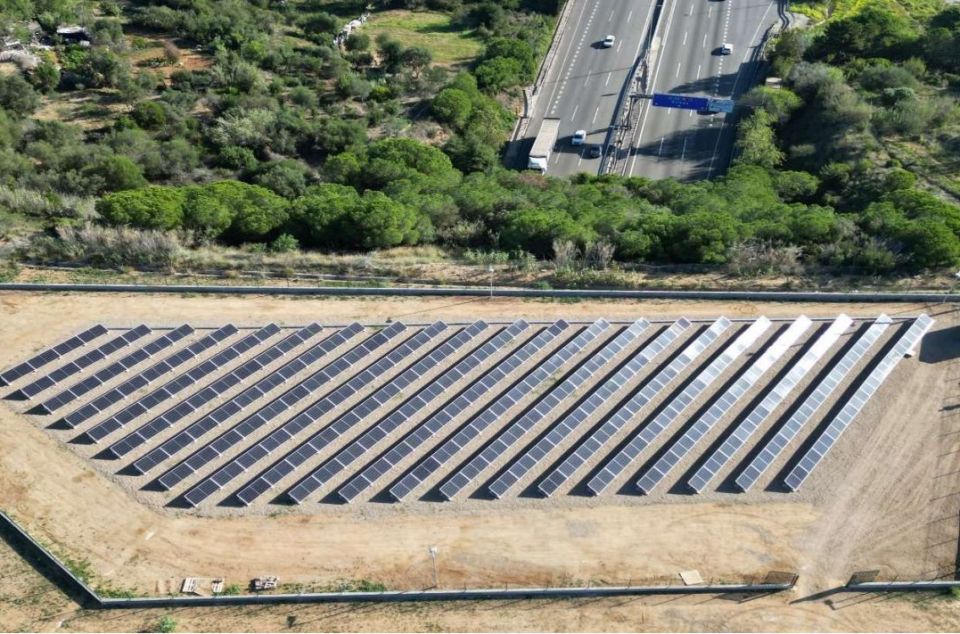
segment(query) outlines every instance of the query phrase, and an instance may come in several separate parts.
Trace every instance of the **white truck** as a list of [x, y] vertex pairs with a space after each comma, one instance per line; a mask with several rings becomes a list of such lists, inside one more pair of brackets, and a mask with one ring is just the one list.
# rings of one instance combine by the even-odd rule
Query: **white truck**
[[549, 159], [558, 137], [560, 123], [560, 119], [543, 119], [540, 129], [529, 154], [528, 165], [528, 169], [540, 171], [542, 173], [546, 173]]

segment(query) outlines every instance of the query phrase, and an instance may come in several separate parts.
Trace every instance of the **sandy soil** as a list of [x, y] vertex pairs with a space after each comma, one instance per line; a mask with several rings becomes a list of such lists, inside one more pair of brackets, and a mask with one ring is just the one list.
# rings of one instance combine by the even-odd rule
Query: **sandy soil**
[[[674, 317], [836, 315], [912, 315], [925, 310], [939, 320], [917, 362], [901, 363], [889, 381], [897, 388], [883, 393], [830, 457], [836, 476], [802, 496], [757, 496], [748, 503], [676, 496], [681, 500], [605, 500], [553, 505], [466, 504], [451, 513], [437, 505], [392, 506], [384, 511], [363, 505], [312, 515], [285, 513], [239, 517], [197, 517], [146, 506], [48, 433], [5, 405], [0, 410], [0, 505], [54, 550], [75, 558], [88, 558], [99, 582], [144, 593], [164, 592], [170, 580], [187, 575], [220, 576], [241, 584], [257, 574], [279, 574], [282, 581], [319, 587], [341, 579], [374, 579], [398, 589], [433, 585], [428, 546], [439, 545], [440, 584], [447, 587], [508, 584], [676, 582], [678, 571], [696, 567], [707, 580], [728, 581], [761, 577], [771, 570], [797, 570], [802, 576], [793, 600], [843, 583], [855, 570], [878, 569], [884, 577], [931, 577], [952, 573], [956, 552], [960, 465], [960, 418], [950, 406], [960, 404], [953, 309], [948, 306], [906, 306], [604, 301], [579, 303], [510, 300], [306, 299], [5, 294], [0, 296], [1, 368], [92, 323], [129, 324], [257, 325], [273, 321], [286, 325], [401, 319], [406, 322], [532, 319], [622, 319]], [[299, 624], [306, 629], [858, 629], [957, 629], [955, 609], [950, 602], [881, 601], [873, 611], [854, 601], [840, 609], [822, 602], [791, 604], [781, 597], [741, 604], [705, 599], [458, 606], [296, 609]], [[183, 629], [272, 629], [282, 627], [289, 609], [202, 611], [175, 615]], [[153, 614], [71, 616], [68, 627], [79, 630], [140, 628]], [[5, 616], [11, 624], [30, 622], [55, 626], [45, 597], [34, 609], [29, 600], [13, 601]]]

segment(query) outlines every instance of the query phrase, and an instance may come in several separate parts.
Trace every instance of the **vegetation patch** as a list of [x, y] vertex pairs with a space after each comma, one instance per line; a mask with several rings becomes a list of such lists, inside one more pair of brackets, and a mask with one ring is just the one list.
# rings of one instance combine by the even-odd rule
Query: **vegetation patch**
[[426, 11], [392, 10], [374, 13], [366, 25], [361, 28], [361, 32], [369, 35], [374, 40], [381, 35], [385, 35], [399, 42], [406, 47], [421, 47], [430, 51], [434, 62], [447, 65], [468, 64], [482, 52], [483, 44], [472, 31], [453, 24], [451, 16], [443, 13]]

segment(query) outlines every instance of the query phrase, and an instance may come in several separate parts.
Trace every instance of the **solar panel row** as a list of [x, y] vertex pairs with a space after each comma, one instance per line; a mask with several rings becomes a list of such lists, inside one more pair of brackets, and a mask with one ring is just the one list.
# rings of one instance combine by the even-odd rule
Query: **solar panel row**
[[676, 440], [664, 454], [638, 479], [637, 486], [643, 494], [649, 494], [669, 473], [716, 425], [725, 415], [736, 408], [737, 404], [757, 382], [799, 339], [813, 325], [809, 318], [802, 316], [797, 319], [758, 357], [754, 360], [734, 383], [716, 399], [706, 412]]
[[[481, 320], [457, 333], [414, 364], [389, 381], [331, 423], [302, 443], [261, 474], [239, 490], [235, 497], [244, 505], [248, 505], [278, 482], [374, 412], [381, 408], [428, 372], [453, 355], [487, 328], [487, 324]], [[354, 445], [353, 456], [360, 456], [370, 448], [365, 444], [360, 446]], [[416, 411], [406, 404], [405, 411], [412, 415]]]
[[885, 331], [892, 322], [886, 315], [881, 315], [853, 345], [834, 366], [827, 375], [795, 410], [790, 418], [764, 446], [761, 450], [735, 480], [736, 484], [743, 491], [748, 491], [756, 481], [776, 459], [790, 442], [828, 399], [854, 367]]
[[127, 381], [105, 392], [90, 402], [67, 415], [60, 421], [72, 430], [97, 414], [111, 407], [141, 389], [146, 387], [161, 377], [221, 343], [238, 332], [235, 326], [227, 325], [198, 340], [163, 360], [139, 373]]
[[[437, 322], [421, 330], [326, 396], [286, 422], [193, 487], [182, 496], [184, 503], [195, 506], [270, 454], [276, 449], [341, 404], [364, 387], [404, 360], [447, 328], [443, 322]], [[249, 425], [249, 431], [242, 433], [245, 438], [255, 427]], [[377, 334], [389, 332], [389, 328]]]
[[[600, 450], [609, 439], [633, 419], [643, 407], [653, 399], [726, 330], [730, 327], [731, 323], [727, 318], [720, 318], [683, 349], [670, 363], [653, 377], [632, 397], [622, 405], [591, 433], [579, 442], [574, 451], [537, 486], [541, 493], [549, 497]], [[672, 326], [668, 332], [672, 332], [672, 341], [689, 328], [691, 322], [682, 318]]]
[[188, 324], [177, 328], [152, 341], [116, 362], [109, 365], [96, 372], [89, 377], [41, 403], [39, 408], [42, 413], [50, 414], [72, 401], [126, 372], [131, 368], [148, 359], [158, 352], [171, 346], [181, 339], [193, 333], [193, 329]]
[[[426, 420], [417, 426], [392, 448], [340, 488], [337, 493], [345, 502], [350, 502], [362, 491], [440, 432], [461, 413], [494, 391], [509, 375], [569, 328], [568, 324], [561, 320], [542, 331], [487, 372], [470, 387]], [[410, 472], [389, 491], [395, 501], [402, 501], [432, 470], [432, 463], [421, 463], [421, 467]]]
[[701, 492], [719, 471], [746, 443], [752, 435], [777, 408], [839, 338], [854, 322], [847, 315], [840, 315], [817, 339], [802, 357], [794, 364], [786, 375], [774, 386], [760, 403], [744, 417], [741, 423], [736, 427], [687, 482], [688, 486], [697, 493]]
[[640, 428], [624, 446], [605, 462], [603, 466], [587, 484], [587, 488], [595, 495], [602, 493], [621, 473], [632, 465], [642, 451], [654, 442], [664, 430], [680, 416], [708, 386], [712, 384], [729, 366], [769, 328], [771, 322], [764, 317], [760, 317], [746, 329], [688, 384], [682, 392], [665, 405], [655, 418]]
[[25, 399], [32, 398], [41, 392], [62, 382], [92, 365], [107, 358], [118, 351], [130, 345], [135, 341], [145, 336], [152, 331], [146, 325], [141, 325], [127, 331], [93, 350], [77, 358], [70, 362], [51, 371], [17, 390], [12, 396]]
[[[597, 364], [590, 361], [595, 358], [601, 358], [600, 364], [605, 363], [610, 356], [608, 348], [604, 347], [597, 355], [592, 357], [565, 380], [557, 385], [536, 401], [532, 408], [502, 432], [466, 465], [462, 467], [440, 487], [440, 492], [443, 497], [449, 500], [465, 487], [486, 467], [506, 452], [516, 439], [555, 408], [561, 401], [596, 371]], [[588, 343], [597, 337], [610, 326], [605, 320], [598, 320], [585, 331], [581, 344], [576, 346], [569, 344], [556, 355], [556, 362], [550, 372], [540, 375], [536, 384], [532, 384], [521, 394], [516, 394], [516, 402], [526, 394], [533, 393], [539, 383], [544, 381], [552, 374], [557, 371], [562, 363], [570, 359]], [[473, 438], [484, 428], [494, 421], [490, 421], [480, 425], [473, 423], [464, 430], [468, 434], [459, 435], [460, 439]], [[458, 452], [464, 448], [466, 442], [458, 442]], [[627, 333], [629, 338], [635, 336], [636, 328]], [[508, 403], [504, 402], [503, 411], [507, 409]], [[612, 346], [620, 343], [616, 341], [607, 345]]]
[[[521, 320], [502, 330], [431, 383], [385, 417], [307, 476], [285, 492], [286, 497], [296, 503], [301, 503], [310, 495], [316, 491], [416, 414], [426, 410], [434, 400], [440, 397], [470, 372], [506, 346], [528, 328], [528, 324]], [[347, 493], [351, 500], [369, 485], [369, 481], [356, 479]]]
[[871, 371], [837, 414], [823, 430], [785, 479], [785, 485], [791, 491], [797, 491], [826, 455], [905, 355], [912, 350], [934, 322], [929, 316], [922, 314], [911, 325], [906, 332]]
[[[649, 322], [640, 318], [616, 338], [590, 357], [569, 379], [549, 393], [528, 413], [509, 427], [466, 467], [474, 465], [480, 460], [494, 460], [504, 453], [529, 431], [564, 399], [584, 384], [606, 364], [636, 340], [649, 326]], [[503, 497], [515, 483], [539, 462], [550, 447], [544, 448], [543, 443], [548, 440], [558, 442], [562, 435], [554, 433], [558, 427], [554, 426], [553, 430], [537, 445], [511, 464], [509, 469], [487, 487], [489, 492], [498, 499]], [[586, 417], [581, 403], [561, 424], [565, 422], [570, 430], [583, 422]], [[609, 380], [618, 382], [610, 388], [610, 393], [623, 386], [622, 369]], [[600, 400], [604, 402], [609, 396], [605, 390]], [[493, 448], [499, 444], [504, 444], [503, 450]], [[478, 472], [487, 466], [477, 464]], [[590, 402], [589, 396], [583, 403]], [[592, 395], [599, 394], [595, 390]]]
[[108, 332], [107, 328], [98, 324], [36, 355], [28, 360], [0, 373], [0, 386], [7, 386], [23, 377], [81, 347]]
[[[241, 420], [162, 475], [157, 481], [164, 490], [168, 490], [261, 428], [298, 405], [337, 377], [347, 372], [377, 348], [403, 333], [407, 327], [398, 323], [378, 332], [329, 362], [322, 368]], [[162, 444], [160, 448], [172, 455], [194, 442], [264, 396], [268, 387], [272, 389], [283, 385], [298, 372], [308, 368], [307, 361], [314, 361], [356, 334], [358, 330], [349, 328], [323, 341], [308, 359], [304, 355], [274, 371], [251, 388], [242, 392], [231, 399], [230, 403], [220, 407]]]
[[[279, 359], [320, 332], [322, 327], [314, 323], [288, 336], [259, 353], [254, 358], [243, 363], [210, 384], [171, 407], [108, 447], [105, 453], [115, 458], [123, 457], [163, 431], [168, 429], [275, 361]], [[172, 444], [163, 443], [134, 462], [131, 466], [134, 472], [142, 475], [174, 452]], [[133, 419], [133, 415], [126, 415], [120, 420], [110, 419], [87, 432], [96, 442]], [[250, 349], [280, 331], [275, 325], [257, 332], [255, 341], [248, 341], [243, 347]], [[215, 367], [200, 367], [203, 375], [216, 371], [239, 355], [239, 352], [214, 363]], [[319, 351], [314, 348], [289, 363], [307, 363], [306, 355], [314, 353], [318, 356], [323, 355], [326, 346]], [[187, 388], [193, 378], [189, 372], [184, 381], [176, 380], [177, 390]], [[342, 339], [338, 338], [334, 341], [325, 340], [321, 345], [328, 344], [331, 349], [340, 343]], [[216, 419], [204, 418], [212, 427], [218, 424]], [[221, 407], [230, 407], [234, 399], [230, 399]], [[359, 332], [363, 328], [357, 324], [353, 332]], [[188, 434], [186, 445], [190, 442]]]

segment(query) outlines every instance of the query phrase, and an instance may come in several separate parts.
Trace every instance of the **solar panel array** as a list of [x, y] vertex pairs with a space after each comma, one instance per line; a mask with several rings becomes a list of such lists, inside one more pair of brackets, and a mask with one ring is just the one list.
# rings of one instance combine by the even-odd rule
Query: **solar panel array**
[[0, 373], [0, 386], [7, 386], [29, 374], [83, 346], [108, 332], [107, 328], [98, 324], [36, 355], [28, 360]]
[[184, 364], [213, 348], [238, 332], [235, 326], [229, 325], [218, 329], [152, 366], [123, 383], [98, 396], [94, 400], [62, 418], [61, 422], [72, 429], [99, 413], [106, 410]]
[[815, 439], [812, 445], [785, 478], [785, 485], [791, 491], [797, 491], [826, 455], [905, 355], [912, 351], [920, 340], [932, 325], [932, 319], [923, 314], [909, 326], [906, 332], [871, 371], [835, 416]]
[[[420, 379], [428, 372], [453, 355], [487, 328], [487, 323], [479, 321], [462, 330], [436, 348], [425, 357], [401, 373], [286, 455], [279, 461], [241, 489], [237, 494], [238, 500], [245, 505], [249, 504], [326, 447], [403, 391], [407, 387]], [[352, 448], [356, 455], [361, 455], [370, 447], [360, 444]], [[403, 413], [409, 416], [416, 411], [414, 406], [406, 405]], [[380, 372], [379, 368], [370, 372]]]
[[644, 474], [637, 482], [638, 489], [645, 494], [649, 494], [669, 473], [716, 425], [726, 414], [735, 409], [738, 403], [753, 387], [763, 374], [773, 366], [799, 339], [810, 327], [812, 323], [809, 318], [802, 316], [792, 324], [757, 358], [752, 362], [746, 370], [724, 393], [718, 397], [704, 414], [678, 438], [658, 460]]
[[694, 491], [699, 493], [704, 490], [710, 481], [730, 459], [738, 451], [744, 446], [752, 435], [777, 408], [823, 356], [837, 341], [842, 334], [854, 323], [847, 315], [839, 315], [788, 372], [770, 391], [768, 395], [751, 411], [687, 482], [688, 486]]
[[123, 333], [93, 350], [62, 366], [42, 376], [13, 393], [16, 398], [29, 399], [50, 388], [81, 372], [86, 368], [105, 359], [116, 352], [130, 345], [135, 341], [145, 336], [152, 331], [143, 324]]
[[[221, 489], [229, 482], [270, 454], [276, 449], [341, 404], [364, 387], [420, 349], [448, 327], [442, 322], [438, 322], [418, 332], [329, 394], [271, 432], [262, 439], [187, 491], [182, 497], [187, 506], [196, 506], [212, 493]], [[385, 335], [390, 338], [406, 328], [397, 322], [370, 339]], [[246, 424], [250, 432], [243, 431], [244, 438], [261, 424]], [[299, 395], [295, 402], [303, 399]], [[271, 413], [271, 418], [277, 414]]]
[[[143, 486], [175, 504], [194, 507], [208, 503], [259, 504], [274, 487], [282, 494], [277, 499], [301, 504], [328, 486], [345, 503], [379, 492], [398, 502], [430, 483], [429, 497], [451, 499], [469, 489], [501, 499], [529, 478], [546, 498], [566, 485], [599, 495], [648, 451], [655, 456], [637, 476], [636, 488], [647, 495], [656, 490], [685, 459], [697, 465], [685, 485], [701, 493], [765, 430], [749, 461], [727, 476], [746, 492], [777, 464], [787, 464], [782, 490], [798, 490], [906, 354], [915, 349], [934, 321], [924, 314], [914, 320], [881, 317], [845, 338], [855, 321], [843, 315], [815, 331], [805, 316], [775, 331], [764, 317], [736, 329], [725, 317], [699, 329], [684, 318], [652, 332], [644, 318], [614, 329], [604, 319], [575, 328], [563, 321], [531, 328], [523, 319], [508, 325], [389, 325], [368, 330], [359, 324], [324, 329], [318, 324], [286, 330], [274, 324], [257, 329], [228, 326], [197, 331], [187, 325], [150, 336], [149, 326], [110, 330], [95, 326], [0, 373], [7, 397], [20, 397], [28, 414], [68, 411], [49, 430], [73, 429], [72, 442], [108, 445], [92, 458], [122, 460], [119, 477], [144, 477]], [[502, 464], [485, 488], [480, 475]], [[800, 432], [816, 423], [816, 433], [800, 442]], [[680, 422], [680, 429], [667, 443], [661, 438]]]
[[116, 362], [101, 369], [82, 381], [77, 383], [56, 395], [42, 402], [39, 406], [40, 411], [46, 414], [50, 414], [87, 393], [102, 386], [107, 382], [125, 373], [135, 366], [147, 360], [157, 353], [171, 346], [178, 341], [194, 332], [188, 324], [177, 328], [152, 341]]
[[[605, 320], [599, 319], [524, 378], [523, 380], [457, 433], [450, 441], [457, 449], [450, 452], [450, 458], [454, 456], [508, 410], [528, 394], [535, 394], [538, 387], [548, 379], [610, 326]], [[487, 448], [472, 462], [458, 471], [440, 487], [440, 494], [449, 500], [476, 477], [480, 470], [507, 450], [508, 444], [501, 442]], [[533, 408], [534, 416], [540, 416], [540, 410]], [[546, 398], [539, 403], [547, 402]]]
[[655, 418], [642, 427], [632, 437], [613, 457], [608, 459], [602, 468], [587, 484], [587, 488], [595, 495], [599, 495], [626, 469], [634, 462], [641, 452], [654, 442], [660, 434], [688, 408], [706, 388], [719, 378], [728, 367], [770, 327], [770, 321], [763, 316], [749, 326], [709, 365], [703, 370], [686, 386], [682, 392], [668, 403]]
[[[195, 386], [201, 380], [239, 358], [245, 353], [281, 331], [277, 325], [271, 324], [254, 332], [228, 347], [219, 353], [182, 374], [78, 436], [78, 441], [95, 443], [132, 422], [185, 389]], [[140, 444], [130, 439], [136, 436], [144, 442], [151, 436], [135, 432], [125, 439], [108, 448], [108, 456], [117, 459]], [[190, 398], [185, 403], [192, 402]]]
[[[160, 463], [194, 442], [277, 387], [281, 385], [360, 333], [363, 328], [358, 324], [351, 325], [329, 337], [239, 393], [135, 461], [130, 465], [136, 473], [144, 474]], [[108, 452], [120, 457], [187, 417], [276, 361], [320, 332], [321, 326], [313, 324], [289, 336], [167, 411], [109, 447]]]
[[[577, 445], [575, 450], [540, 483], [537, 488], [543, 495], [549, 497], [561, 486], [601, 448], [604, 443], [704, 350], [730, 322], [717, 322], [703, 333], [668, 365], [656, 375], [628, 401], [619, 408], [596, 430]], [[673, 324], [640, 354], [638, 358], [644, 361], [644, 365], [676, 341], [690, 326], [688, 319], [681, 319]]]
[[[462, 412], [479, 402], [489, 393], [494, 391], [513, 372], [567, 330], [570, 326], [562, 320], [550, 326], [500, 362], [467, 389], [425, 421], [412, 430], [392, 448], [340, 488], [336, 493], [346, 502], [352, 501], [378, 479], [439, 433]], [[432, 462], [423, 462], [388, 491], [395, 501], [401, 501], [435, 469]]]
[[790, 442], [813, 417], [817, 410], [823, 406], [845, 378], [878, 340], [892, 322], [886, 315], [881, 315], [854, 344], [801, 404], [789, 419], [766, 444], [735, 480], [738, 487], [746, 492], [780, 455]]
[[[501, 331], [417, 393], [316, 469], [284, 493], [289, 500], [300, 503], [359, 458], [365, 455], [377, 444], [416, 414], [427, 409], [433, 401], [441, 397], [460, 380], [489, 358], [501, 350], [528, 328], [528, 324], [522, 319]], [[238, 497], [242, 497], [245, 492], [241, 491]]]

